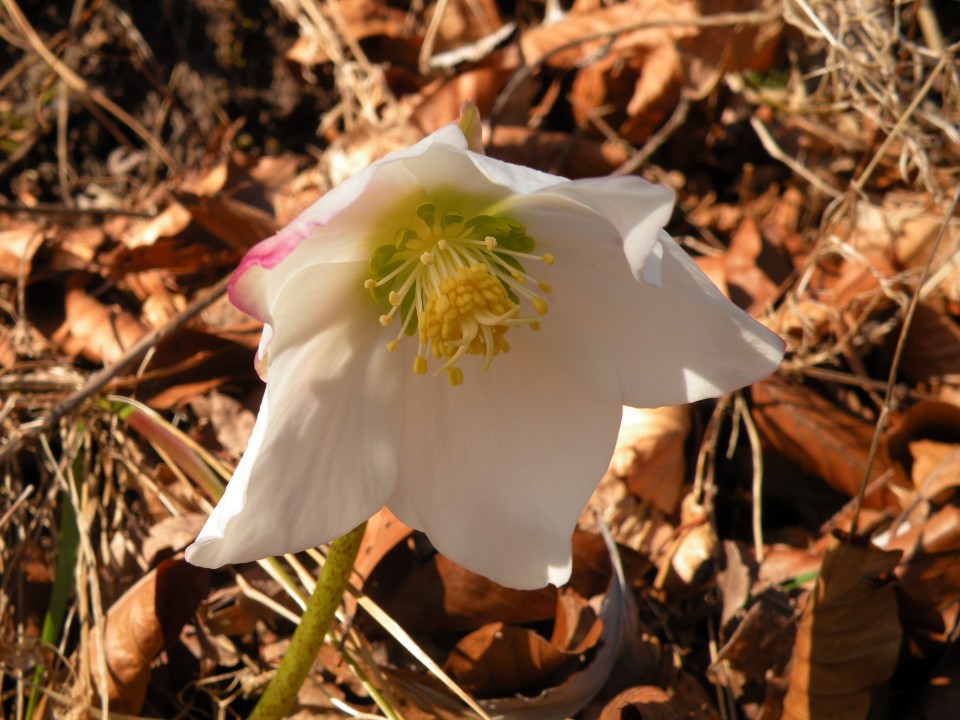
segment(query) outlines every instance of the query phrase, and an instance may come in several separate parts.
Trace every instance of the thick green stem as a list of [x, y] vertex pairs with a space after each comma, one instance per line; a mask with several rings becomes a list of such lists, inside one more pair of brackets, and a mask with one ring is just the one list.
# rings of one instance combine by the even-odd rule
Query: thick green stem
[[348, 583], [365, 529], [365, 523], [331, 543], [327, 557], [316, 586], [274, 677], [247, 720], [278, 720], [287, 716], [293, 706], [300, 688], [315, 660]]

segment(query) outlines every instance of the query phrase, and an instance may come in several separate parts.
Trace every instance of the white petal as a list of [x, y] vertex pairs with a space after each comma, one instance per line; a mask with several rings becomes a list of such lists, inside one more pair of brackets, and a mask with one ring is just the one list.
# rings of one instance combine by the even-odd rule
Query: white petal
[[[498, 209], [507, 214], [515, 213], [521, 218], [533, 213], [548, 216], [556, 213], [600, 218], [615, 230], [614, 235], [607, 232], [600, 237], [582, 236], [581, 240], [614, 242], [621, 247], [637, 278], [656, 283], [660, 279], [652, 266], [645, 271], [651, 253], [656, 249], [659, 232], [671, 218], [674, 194], [669, 188], [649, 183], [638, 177], [626, 177], [587, 179], [572, 181], [543, 189], [530, 196], [513, 198], [499, 205]], [[541, 237], [542, 242], [549, 243], [551, 237]], [[555, 224], [555, 228], [562, 230], [562, 224]]]
[[486, 375], [472, 356], [464, 365], [464, 384], [451, 389], [440, 377], [413, 377], [406, 383], [404, 428], [398, 484], [387, 504], [402, 521], [425, 531], [436, 548], [454, 561], [501, 584], [518, 588], [537, 588], [549, 583], [562, 584], [569, 578], [571, 563], [571, 535], [581, 510], [607, 467], [616, 438], [621, 412], [616, 376], [605, 355], [589, 347], [580, 347], [561, 325], [535, 332], [522, 326], [509, 331], [511, 351], [494, 359]]
[[368, 260], [372, 249], [367, 242], [372, 228], [382, 221], [378, 218], [391, 203], [422, 192], [424, 187], [405, 165], [405, 161], [436, 152], [465, 154], [466, 141], [461, 130], [456, 125], [448, 125], [412, 146], [392, 153], [373, 163], [326, 193], [278, 233], [255, 246], [244, 257], [231, 282], [230, 298], [237, 307], [264, 322], [270, 322], [270, 307], [287, 280], [300, 269], [313, 264]]
[[302, 271], [289, 280], [274, 308], [277, 324], [269, 350], [267, 391], [250, 444], [225, 494], [187, 555], [192, 563], [210, 567], [253, 560], [311, 547], [344, 535], [379, 509], [394, 486], [400, 429], [399, 393], [401, 365], [384, 349], [375, 306], [357, 306], [368, 299], [362, 289], [364, 264], [319, 265]]
[[524, 194], [559, 185], [569, 184], [569, 180], [521, 166], [511, 164], [465, 150], [458, 146], [436, 143], [427, 152], [415, 157], [408, 158], [403, 162], [423, 184], [428, 194], [454, 193], [473, 196], [492, 202], [507, 198], [517, 193]]
[[779, 364], [784, 348], [782, 340], [727, 300], [671, 238], [659, 233], [649, 259], [659, 258], [660, 287], [637, 280], [619, 245], [618, 233], [608, 225], [580, 214], [533, 212], [525, 208], [515, 214], [528, 225], [528, 232], [539, 240], [538, 251], [551, 251], [557, 259], [546, 278], [552, 283], [551, 312], [543, 322], [548, 324], [558, 315], [567, 313], [578, 327], [583, 341], [608, 348], [618, 373], [626, 406], [649, 407], [678, 404], [721, 395], [769, 375]]

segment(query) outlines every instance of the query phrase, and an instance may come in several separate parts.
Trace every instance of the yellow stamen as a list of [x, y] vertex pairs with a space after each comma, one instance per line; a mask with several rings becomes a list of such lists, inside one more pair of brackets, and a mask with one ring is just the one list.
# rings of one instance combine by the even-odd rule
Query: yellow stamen
[[439, 362], [432, 375], [444, 373], [450, 387], [462, 384], [465, 376], [460, 364], [466, 355], [480, 356], [485, 371], [495, 357], [511, 350], [505, 335], [511, 327], [524, 325], [538, 331], [549, 308], [545, 296], [553, 290], [550, 283], [527, 273], [524, 264], [538, 260], [549, 266], [555, 262], [553, 254], [532, 254], [535, 244], [523, 226], [510, 218], [497, 215], [470, 216], [429, 201], [418, 205], [411, 227], [400, 227], [393, 236], [393, 243], [379, 246], [370, 259], [371, 276], [363, 283], [377, 301], [391, 308], [378, 319], [386, 327], [398, 313], [401, 321], [398, 333], [385, 344], [389, 352], [395, 352], [406, 335], [415, 334], [419, 342], [412, 370], [418, 375], [428, 374], [431, 358]]

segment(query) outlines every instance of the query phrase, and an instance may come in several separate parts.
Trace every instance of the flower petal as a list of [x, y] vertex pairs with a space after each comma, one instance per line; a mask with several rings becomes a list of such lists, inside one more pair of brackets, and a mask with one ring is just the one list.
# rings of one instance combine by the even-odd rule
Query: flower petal
[[518, 327], [510, 332], [511, 353], [497, 358], [484, 375], [478, 357], [466, 358], [463, 385], [452, 389], [436, 378], [411, 377], [405, 387], [404, 433], [397, 486], [386, 504], [401, 520], [424, 531], [438, 550], [459, 564], [512, 588], [537, 588], [549, 583], [562, 584], [569, 578], [571, 566], [571, 537], [577, 518], [609, 462], [621, 416], [619, 390], [613, 368], [599, 348], [569, 346], [569, 337], [562, 326], [538, 331]]
[[428, 194], [447, 192], [455, 189], [456, 193], [471, 194], [491, 202], [508, 198], [517, 193], [526, 194], [547, 188], [569, 184], [570, 180], [521, 166], [508, 163], [475, 153], [463, 151], [466, 146], [465, 141], [463, 147], [440, 143], [435, 144], [430, 151], [419, 156], [406, 159], [405, 164], [420, 180]]
[[[533, 195], [514, 197], [500, 204], [497, 209], [507, 214], [519, 210], [524, 214], [534, 212], [584, 216], [601, 219], [615, 229], [615, 234], [603, 233], [606, 242], [616, 242], [634, 270], [637, 279], [659, 284], [659, 277], [655, 266], [647, 267], [650, 254], [655, 251], [659, 232], [669, 220], [672, 214], [674, 194], [669, 188], [649, 183], [637, 177], [626, 177], [586, 179], [571, 181], [541, 189]], [[568, 238], [571, 233], [560, 224], [555, 224], [552, 230]], [[549, 242], [551, 236], [541, 235], [543, 242]], [[589, 240], [592, 236], [582, 236], [581, 240]], [[591, 238], [598, 243], [602, 238]]]
[[461, 130], [454, 125], [448, 125], [412, 146], [392, 153], [373, 163], [329, 191], [274, 236], [259, 243], [244, 256], [233, 278], [229, 289], [231, 301], [240, 309], [263, 322], [271, 322], [270, 306], [289, 278], [304, 267], [325, 262], [349, 262], [367, 260], [371, 249], [365, 241], [378, 220], [377, 213], [383, 211], [384, 199], [399, 199], [422, 192], [422, 185], [406, 166], [405, 161], [454, 147], [462, 157], [466, 142]]
[[361, 290], [365, 264], [318, 265], [298, 273], [287, 282], [273, 310], [277, 323], [269, 350], [267, 390], [251, 441], [225, 494], [187, 555], [190, 563], [214, 567], [305, 549], [344, 535], [379, 509], [395, 484], [400, 427], [399, 377], [405, 370], [390, 353], [377, 346], [381, 328], [374, 315], [350, 304], [369, 300]]
[[[551, 251], [557, 259], [548, 277], [553, 286], [551, 312], [543, 322], [548, 324], [561, 314], [569, 314], [583, 343], [592, 343], [608, 348], [622, 385], [623, 404], [644, 407], [678, 404], [721, 395], [769, 375], [778, 366], [784, 350], [783, 340], [727, 300], [699, 269], [694, 261], [667, 235], [645, 225], [643, 233], [656, 233], [646, 262], [658, 262], [659, 286], [634, 279], [645, 272], [643, 267], [630, 266], [620, 246], [620, 233], [608, 223], [586, 215], [537, 205], [538, 195], [516, 209], [515, 216], [527, 225], [529, 234], [544, 241], [537, 248]], [[649, 241], [638, 232], [633, 234], [639, 243]]]

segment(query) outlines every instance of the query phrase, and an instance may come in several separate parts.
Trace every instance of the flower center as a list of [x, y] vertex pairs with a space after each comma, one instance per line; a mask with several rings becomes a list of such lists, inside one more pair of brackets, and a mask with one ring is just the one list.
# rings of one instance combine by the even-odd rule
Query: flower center
[[[555, 260], [551, 254], [533, 255], [535, 244], [523, 225], [505, 216], [479, 215], [468, 218], [458, 211], [439, 212], [435, 203], [426, 201], [417, 208], [417, 228], [399, 228], [392, 244], [378, 247], [370, 258], [371, 277], [364, 282], [377, 301], [390, 309], [379, 317], [385, 327], [399, 317], [400, 328], [397, 336], [386, 344], [394, 352], [405, 335], [417, 335], [420, 345], [412, 368], [416, 374], [427, 374], [430, 357], [441, 364], [432, 374], [446, 373], [449, 385], [461, 385], [464, 376], [458, 362], [467, 354], [483, 356], [485, 371], [494, 357], [511, 349], [504, 336], [511, 326], [525, 325], [536, 331], [548, 309], [545, 297], [551, 290], [550, 285], [527, 274], [523, 264], [535, 260], [551, 266]], [[534, 313], [525, 313], [522, 305], [529, 305]]]

